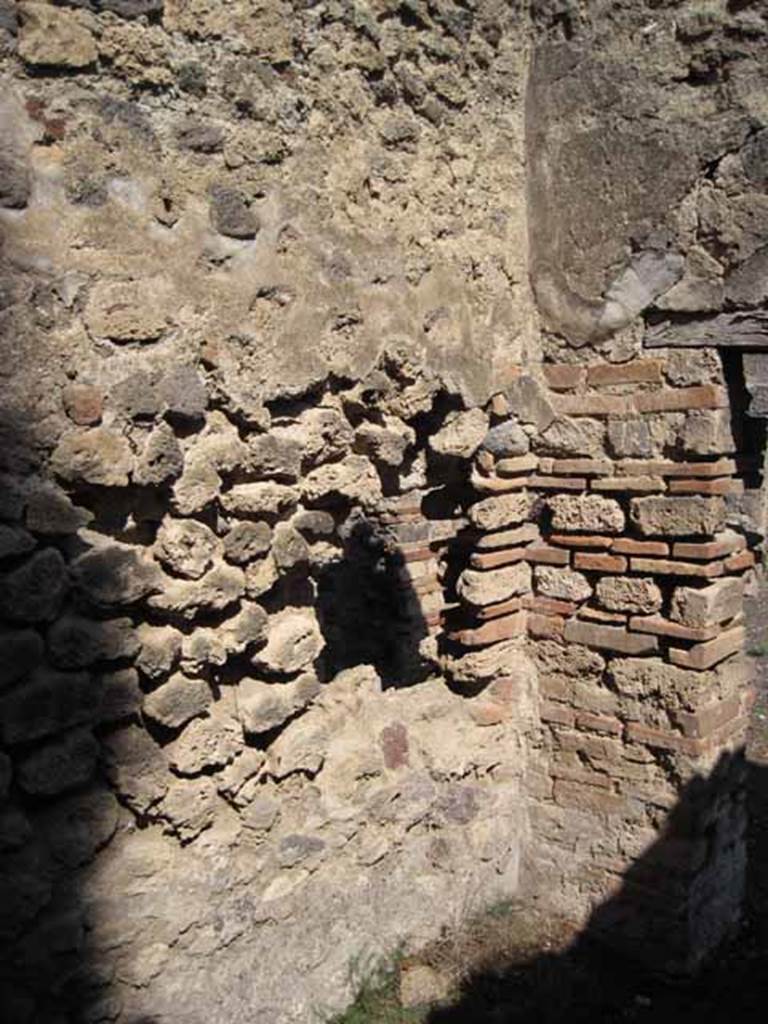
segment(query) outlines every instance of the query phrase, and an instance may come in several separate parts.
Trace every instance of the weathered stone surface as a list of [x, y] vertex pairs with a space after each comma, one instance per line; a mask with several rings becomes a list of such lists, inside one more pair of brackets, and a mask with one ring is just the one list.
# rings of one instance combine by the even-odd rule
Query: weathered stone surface
[[238, 239], [254, 239], [260, 228], [258, 217], [250, 207], [246, 197], [241, 191], [221, 185], [216, 185], [211, 189], [210, 208], [211, 223], [215, 231], [223, 235]]
[[172, 767], [182, 775], [195, 775], [208, 768], [220, 768], [234, 759], [242, 744], [242, 729], [238, 721], [226, 715], [218, 714], [211, 717], [195, 719], [185, 728], [179, 737], [165, 748], [165, 752]]
[[616, 500], [596, 495], [566, 495], [560, 494], [548, 499], [547, 504], [552, 513], [552, 525], [556, 530], [569, 531], [619, 533], [623, 531], [625, 524], [624, 512]]
[[86, 672], [61, 672], [38, 667], [22, 685], [18, 686], [0, 701], [0, 736], [5, 743], [13, 744], [43, 737], [77, 725], [94, 721], [99, 714], [100, 688]]
[[608, 442], [611, 453], [618, 457], [651, 457], [655, 451], [650, 424], [646, 418], [640, 416], [608, 420]]
[[100, 542], [95, 546], [74, 560], [71, 566], [73, 581], [79, 592], [97, 606], [108, 608], [112, 606], [132, 604], [159, 589], [162, 584], [162, 573], [158, 566], [142, 549], [123, 544]]
[[31, 486], [26, 499], [26, 525], [32, 532], [47, 535], [65, 535], [75, 533], [80, 528], [87, 525], [92, 519], [92, 515], [87, 509], [75, 506], [69, 496], [55, 484], [38, 482]]
[[690, 412], [687, 416], [680, 432], [680, 442], [685, 452], [694, 455], [728, 454], [737, 450], [733, 436], [729, 411], [721, 410], [702, 410]]
[[167, 791], [171, 780], [165, 755], [145, 730], [136, 725], [130, 725], [108, 735], [103, 742], [103, 755], [107, 776], [119, 795], [138, 813], [145, 813], [163, 797]]
[[64, 560], [57, 549], [47, 548], [35, 553], [18, 568], [0, 577], [0, 614], [12, 622], [30, 623], [49, 621], [56, 617], [69, 586]]
[[524, 522], [529, 516], [532, 504], [531, 497], [523, 493], [516, 493], [488, 497], [472, 505], [469, 510], [470, 521], [477, 527], [484, 530], [494, 530]]
[[39, 633], [31, 629], [22, 629], [18, 630], [3, 630], [0, 634], [0, 691], [31, 672], [41, 661], [44, 649], [43, 641]]
[[177, 574], [192, 579], [199, 579], [212, 564], [221, 549], [221, 543], [214, 533], [204, 524], [194, 520], [179, 520], [166, 517], [157, 533], [154, 548], [155, 555], [165, 566]]
[[64, 388], [62, 395], [62, 400], [67, 414], [72, 421], [79, 426], [92, 426], [98, 424], [102, 417], [104, 401], [104, 395], [100, 388], [94, 385], [73, 383]]
[[306, 564], [309, 560], [309, 547], [302, 534], [291, 525], [286, 523], [281, 523], [276, 526], [271, 550], [274, 563], [280, 572], [285, 572]]
[[513, 419], [509, 419], [492, 427], [485, 436], [482, 443], [482, 448], [490, 452], [498, 458], [519, 456], [527, 453], [530, 448], [530, 439], [517, 421]]
[[45, 745], [18, 762], [17, 781], [25, 792], [32, 795], [50, 797], [82, 785], [89, 781], [94, 773], [99, 747], [91, 732], [85, 729], [78, 729]]
[[245, 576], [241, 569], [222, 562], [217, 564], [198, 579], [188, 580], [167, 578], [161, 591], [149, 598], [149, 605], [159, 610], [179, 614], [186, 618], [193, 618], [202, 611], [222, 611], [242, 597], [245, 591]]
[[255, 434], [248, 439], [248, 467], [260, 478], [272, 478], [285, 481], [294, 481], [299, 477], [304, 449], [303, 440], [297, 431], [286, 428], [276, 428], [266, 434]]
[[172, 420], [179, 420], [183, 422], [201, 420], [206, 410], [208, 399], [206, 388], [196, 369], [189, 365], [181, 365], [166, 371], [158, 381], [156, 390], [164, 415]]
[[206, 777], [198, 779], [179, 780], [163, 799], [158, 808], [160, 814], [169, 824], [171, 830], [179, 836], [182, 841], [188, 842], [194, 839], [213, 824], [217, 802], [217, 796], [214, 782]]
[[133, 471], [133, 481], [141, 486], [159, 485], [175, 479], [181, 475], [184, 467], [184, 455], [173, 431], [166, 423], [160, 423], [149, 435], [140, 453], [136, 459]]
[[266, 522], [243, 522], [235, 524], [223, 539], [223, 551], [225, 559], [239, 565], [244, 565], [266, 553], [270, 548], [272, 541], [272, 529]]
[[531, 582], [531, 568], [525, 563], [519, 563], [501, 568], [489, 570], [477, 570], [467, 569], [461, 574], [457, 586], [457, 592], [462, 600], [474, 606], [479, 607], [502, 601], [517, 594], [529, 592]]
[[177, 728], [194, 718], [205, 713], [213, 699], [210, 689], [206, 682], [200, 679], [191, 679], [177, 672], [168, 682], [160, 686], [145, 697], [143, 711], [145, 715], [167, 728]]
[[21, 27], [19, 35], [19, 55], [30, 66], [55, 67], [75, 69], [84, 68], [94, 63], [97, 57], [96, 45], [92, 35], [74, 11], [50, 6], [42, 3], [24, 2], [18, 6], [21, 17]]
[[87, 430], [73, 431], [64, 435], [53, 454], [51, 466], [59, 477], [69, 482], [78, 482], [117, 487], [126, 485], [133, 466], [133, 457], [127, 439], [103, 427], [98, 427]]
[[612, 577], [598, 580], [596, 587], [597, 600], [603, 607], [615, 611], [624, 611], [642, 614], [649, 614], [658, 610], [662, 603], [662, 596], [658, 586], [652, 579], [641, 577]]
[[161, 678], [168, 674], [180, 656], [182, 643], [182, 634], [171, 626], [154, 626], [142, 621], [137, 627], [136, 634], [140, 647], [135, 663], [142, 673], [152, 679]]
[[543, 432], [550, 426], [555, 418], [555, 412], [547, 397], [546, 391], [534, 377], [524, 374], [516, 378], [506, 390], [506, 395], [511, 412], [515, 414], [520, 421], [535, 426], [538, 432]]
[[252, 602], [245, 602], [238, 613], [218, 626], [210, 628], [198, 628], [182, 639], [182, 657], [185, 669], [199, 671], [211, 665], [224, 665], [232, 655], [238, 654], [264, 639], [267, 630], [268, 616], [262, 607]]
[[267, 732], [282, 725], [297, 713], [305, 708], [322, 690], [315, 674], [305, 674], [290, 682], [270, 683], [255, 679], [245, 678], [239, 681], [237, 693], [238, 712], [243, 729], [247, 735], [257, 735]]
[[96, 851], [107, 844], [114, 834], [118, 823], [118, 804], [113, 794], [108, 789], [92, 789], [84, 793], [74, 795], [45, 808], [36, 820], [44, 836], [47, 845], [56, 860], [71, 868], [76, 867], [91, 860]]
[[[173, 485], [173, 500], [176, 511], [182, 515], [189, 515], [202, 511], [219, 496], [222, 483], [222, 478], [206, 456], [199, 452], [191, 451], [184, 459], [183, 472]], [[226, 494], [222, 500], [226, 508]]]
[[266, 516], [275, 517], [288, 511], [295, 506], [298, 500], [298, 493], [295, 488], [275, 482], [258, 482], [236, 485], [224, 493], [221, 498], [224, 509], [236, 515], [258, 517]]
[[643, 535], [696, 536], [712, 535], [722, 530], [725, 524], [725, 507], [722, 498], [696, 497], [649, 497], [632, 498], [630, 508], [630, 516]]
[[551, 598], [567, 601], [583, 601], [592, 595], [592, 587], [583, 574], [568, 568], [543, 565], [535, 567], [535, 579], [537, 592]]
[[415, 431], [396, 417], [384, 416], [382, 422], [365, 422], [360, 425], [355, 433], [355, 450], [387, 466], [398, 467], [404, 462], [406, 449], [415, 441]]
[[27, 206], [31, 192], [29, 171], [24, 162], [12, 154], [4, 155], [0, 159], [0, 207], [8, 209], [22, 209]]
[[373, 505], [381, 498], [381, 481], [377, 472], [367, 458], [357, 455], [350, 455], [339, 462], [323, 464], [310, 472], [302, 481], [302, 494], [305, 500], [313, 504], [337, 504], [339, 500], [354, 501], [366, 507]]
[[83, 668], [98, 661], [132, 657], [138, 650], [139, 642], [130, 619], [124, 618], [102, 621], [97, 621], [73, 614], [68, 614], [58, 619], [50, 628], [47, 635], [47, 644], [50, 658], [55, 665], [62, 668]]
[[565, 417], [559, 417], [537, 437], [537, 449], [544, 454], [560, 457], [599, 457], [603, 455], [603, 445], [606, 429], [605, 424], [599, 420], [583, 417], [576, 419]]
[[101, 723], [113, 724], [135, 715], [140, 711], [143, 699], [143, 694], [140, 688], [138, 673], [134, 668], [124, 668], [111, 672], [101, 673], [102, 698], [99, 719]]
[[152, 342], [160, 338], [167, 328], [167, 319], [163, 300], [154, 284], [146, 281], [101, 281], [91, 290], [85, 312], [85, 319], [89, 330], [94, 336], [120, 343], [141, 342]]
[[442, 428], [428, 440], [431, 448], [435, 453], [466, 459], [470, 459], [486, 438], [488, 431], [488, 416], [482, 409], [469, 409], [449, 417]]
[[253, 656], [253, 664], [280, 675], [297, 673], [307, 668], [319, 654], [323, 646], [323, 639], [314, 610], [287, 608], [271, 618], [266, 646]]
[[718, 580], [702, 588], [684, 587], [676, 587], [673, 594], [670, 615], [673, 620], [687, 626], [696, 627], [724, 622], [741, 613], [743, 604], [744, 582], [740, 576]]
[[36, 545], [34, 538], [23, 528], [0, 524], [0, 560], [27, 553], [33, 549]]

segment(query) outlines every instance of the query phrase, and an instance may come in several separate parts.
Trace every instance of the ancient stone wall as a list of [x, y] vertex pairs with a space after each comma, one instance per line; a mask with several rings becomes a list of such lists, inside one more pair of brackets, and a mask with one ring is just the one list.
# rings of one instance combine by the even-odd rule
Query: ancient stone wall
[[[755, 57], [767, 25], [748, 5], [647, 4], [347, 2], [101, 0], [1, 3], [0, 186], [0, 469], [0, 992], [10, 1022], [301, 1021], [345, 1005], [371, 957], [425, 942], [483, 908], [518, 897], [544, 900], [581, 921], [591, 916], [635, 954], [676, 970], [698, 963], [731, 929], [740, 909], [744, 854], [740, 751], [748, 707], [741, 607], [763, 531], [762, 459], [760, 388], [761, 323], [766, 86]], [[648, 72], [642, 83], [619, 68], [631, 57]]]

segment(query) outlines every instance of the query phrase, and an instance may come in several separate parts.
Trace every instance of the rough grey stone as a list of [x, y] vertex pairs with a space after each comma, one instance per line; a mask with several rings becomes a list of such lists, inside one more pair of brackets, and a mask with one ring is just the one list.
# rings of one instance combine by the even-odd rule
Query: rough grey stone
[[63, 436], [52, 456], [51, 465], [57, 476], [69, 482], [81, 482], [104, 486], [126, 486], [133, 467], [133, 456], [127, 439], [102, 426], [87, 429], [71, 431]]
[[34, 670], [42, 659], [44, 648], [43, 640], [39, 634], [30, 628], [20, 630], [3, 630], [0, 634], [0, 690], [4, 689]]
[[207, 393], [204, 384], [196, 370], [191, 366], [180, 366], [169, 371], [160, 378], [156, 387], [158, 397], [166, 415], [173, 419], [190, 420], [202, 419], [207, 405]]
[[98, 717], [101, 694], [99, 684], [85, 672], [61, 672], [38, 667], [23, 684], [17, 687], [0, 701], [0, 736], [5, 743], [14, 744], [44, 737], [79, 724], [92, 722]]
[[272, 541], [272, 528], [265, 522], [243, 522], [235, 525], [226, 535], [223, 540], [224, 559], [240, 565], [246, 564], [266, 553], [270, 548]]
[[0, 559], [3, 559], [27, 553], [35, 547], [35, 539], [23, 528], [0, 524]]
[[242, 729], [238, 721], [226, 715], [219, 714], [212, 717], [200, 718], [196, 719], [186, 726], [180, 736], [165, 748], [171, 766], [182, 775], [195, 775], [206, 769], [222, 767], [233, 760], [242, 745]]
[[251, 239], [256, 237], [260, 227], [259, 220], [255, 213], [249, 206], [244, 194], [236, 189], [220, 185], [216, 185], [211, 188], [210, 209], [211, 223], [216, 231], [223, 235], [238, 239]]
[[99, 719], [101, 723], [113, 724], [135, 715], [140, 711], [143, 699], [143, 694], [140, 688], [138, 674], [134, 668], [125, 668], [110, 672], [101, 674], [102, 687], [102, 699]]
[[158, 566], [140, 549], [114, 542], [91, 548], [72, 562], [72, 574], [75, 585], [80, 592], [98, 607], [107, 607], [131, 604], [158, 590], [162, 584], [162, 574]]
[[0, 159], [0, 207], [15, 209], [21, 209], [27, 206], [31, 192], [29, 172], [24, 164], [19, 160], [4, 154]]
[[54, 664], [62, 668], [82, 668], [99, 661], [131, 657], [139, 650], [139, 644], [131, 620], [127, 618], [102, 621], [97, 621], [73, 614], [68, 614], [58, 619], [48, 631], [47, 640], [49, 655]]
[[294, 674], [307, 668], [318, 655], [323, 647], [323, 639], [314, 609], [287, 608], [271, 618], [266, 646], [255, 654], [252, 659], [253, 663], [277, 674]]
[[19, 762], [17, 772], [17, 781], [21, 788], [30, 795], [51, 797], [82, 785], [90, 780], [94, 772], [99, 749], [99, 745], [89, 730], [78, 729], [43, 746]]
[[506, 390], [507, 399], [511, 410], [521, 422], [534, 425], [539, 432], [543, 432], [551, 425], [555, 418], [555, 412], [547, 397], [546, 391], [536, 379], [529, 375], [523, 374], [516, 378]]
[[143, 711], [146, 716], [168, 728], [177, 728], [206, 711], [214, 699], [207, 683], [200, 679], [191, 679], [178, 673], [144, 698]]
[[35, 553], [18, 568], [0, 578], [0, 613], [12, 622], [31, 623], [49, 621], [56, 617], [69, 586], [65, 563], [59, 551], [53, 548], [47, 548]]
[[499, 458], [516, 456], [525, 454], [529, 451], [530, 443], [528, 436], [517, 421], [513, 419], [509, 419], [492, 427], [486, 434], [482, 444], [483, 448]]
[[162, 423], [149, 434], [141, 452], [137, 457], [133, 473], [134, 482], [143, 486], [159, 485], [179, 477], [183, 470], [184, 464], [183, 452], [173, 431], [167, 424]]
[[108, 778], [120, 796], [137, 812], [144, 813], [161, 799], [167, 791], [171, 779], [166, 758], [162, 750], [151, 738], [146, 730], [135, 724], [108, 734], [103, 741], [104, 762]]
[[245, 575], [240, 568], [221, 562], [216, 564], [197, 580], [188, 580], [167, 578], [161, 592], [150, 597], [148, 602], [151, 607], [162, 611], [179, 614], [188, 619], [193, 618], [201, 612], [222, 611], [241, 598], [245, 591]]
[[292, 525], [285, 523], [281, 523], [276, 526], [271, 550], [275, 565], [280, 572], [286, 572], [299, 566], [307, 564], [309, 560], [309, 548], [303, 536]]
[[179, 575], [192, 579], [198, 579], [213, 563], [215, 557], [220, 553], [221, 542], [207, 526], [194, 520], [178, 520], [166, 516], [157, 534], [154, 549], [155, 556], [168, 568]]
[[26, 500], [26, 524], [28, 529], [37, 534], [52, 535], [65, 535], [74, 533], [93, 519], [92, 513], [86, 509], [74, 505], [68, 495], [56, 485], [39, 482], [30, 487]]
[[183, 125], [176, 136], [181, 148], [207, 154], [219, 152], [224, 148], [225, 134], [221, 126], [195, 120], [190, 120]]
[[182, 633], [170, 626], [154, 626], [142, 621], [137, 628], [136, 633], [140, 648], [135, 663], [142, 673], [151, 679], [157, 679], [167, 675], [181, 655]]
[[118, 822], [118, 804], [113, 794], [106, 789], [92, 789], [87, 792], [68, 797], [45, 808], [35, 822], [45, 839], [46, 844], [55, 860], [70, 868], [89, 862], [100, 848], [106, 845], [115, 833]]

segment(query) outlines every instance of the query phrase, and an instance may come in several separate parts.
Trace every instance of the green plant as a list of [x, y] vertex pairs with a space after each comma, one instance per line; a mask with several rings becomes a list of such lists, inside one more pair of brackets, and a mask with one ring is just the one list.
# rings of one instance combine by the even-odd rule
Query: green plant
[[342, 1012], [328, 1019], [327, 1024], [423, 1024], [425, 1011], [403, 1009], [400, 1005], [398, 994], [398, 983], [402, 954], [399, 950], [389, 957], [374, 959], [357, 959], [350, 966], [350, 980], [356, 993], [353, 1003]]

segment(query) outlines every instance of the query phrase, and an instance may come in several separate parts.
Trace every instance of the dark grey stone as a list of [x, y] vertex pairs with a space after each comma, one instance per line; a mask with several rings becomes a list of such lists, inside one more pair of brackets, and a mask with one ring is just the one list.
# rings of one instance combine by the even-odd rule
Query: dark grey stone
[[94, 721], [99, 714], [100, 686], [85, 672], [62, 672], [49, 669], [38, 668], [29, 679], [0, 700], [0, 736], [3, 742], [10, 745], [39, 738], [60, 732], [73, 726]]
[[221, 127], [197, 121], [186, 122], [178, 132], [177, 139], [180, 147], [194, 151], [207, 154], [219, 152], [224, 148], [225, 134]]
[[242, 522], [235, 525], [224, 538], [224, 555], [227, 560], [236, 564], [245, 564], [259, 557], [268, 551], [272, 542], [272, 529], [266, 522]]
[[157, 386], [157, 392], [166, 415], [183, 419], [198, 419], [202, 417], [207, 407], [208, 398], [204, 384], [196, 370], [191, 366], [180, 366], [172, 369], [161, 378]]
[[529, 451], [530, 443], [528, 436], [519, 424], [513, 420], [508, 420], [495, 426], [489, 430], [483, 442], [482, 447], [495, 455], [499, 457], [523, 455]]
[[250, 208], [244, 194], [236, 189], [218, 185], [211, 188], [210, 213], [212, 226], [219, 234], [238, 239], [250, 239], [255, 237], [258, 232], [260, 225], [257, 216]]
[[6, 155], [0, 155], [0, 207], [15, 209], [20, 209], [27, 206], [30, 195], [30, 183], [29, 172], [21, 161]]
[[13, 622], [32, 623], [52, 620], [58, 612], [69, 585], [64, 560], [57, 549], [47, 548], [34, 554], [17, 569], [0, 578], [0, 614]]
[[33, 630], [29, 629], [7, 631], [0, 633], [0, 690], [4, 689], [33, 671], [39, 664], [43, 656], [44, 646], [41, 636]]
[[88, 729], [77, 729], [45, 745], [24, 758], [18, 765], [16, 775], [19, 787], [30, 795], [51, 797], [75, 788], [89, 781], [94, 772], [100, 746]]
[[121, 381], [112, 389], [109, 395], [109, 403], [118, 411], [130, 419], [139, 419], [154, 418], [159, 414], [161, 407], [161, 402], [157, 389], [156, 381], [148, 374], [142, 371], [137, 371]]

